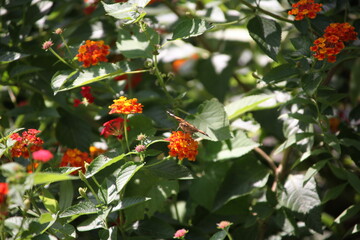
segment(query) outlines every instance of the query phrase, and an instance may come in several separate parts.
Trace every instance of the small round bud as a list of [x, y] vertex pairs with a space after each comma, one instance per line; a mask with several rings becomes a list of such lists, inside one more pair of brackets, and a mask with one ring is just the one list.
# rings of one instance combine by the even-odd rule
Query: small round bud
[[25, 212], [30, 209], [31, 204], [30, 199], [26, 198], [24, 201], [24, 210]]
[[138, 141], [142, 141], [146, 139], [148, 137], [146, 135], [141, 133], [141, 134], [138, 135], [137, 138]]
[[86, 196], [87, 188], [82, 188], [81, 186], [78, 190], [79, 193], [81, 197], [86, 198]]
[[59, 35], [63, 33], [63, 29], [59, 28], [57, 28], [54, 33], [58, 35]]
[[153, 67], [153, 61], [149, 59], [147, 59], [144, 63], [145, 68], [149, 68]]
[[45, 41], [42, 46], [43, 51], [44, 50], [48, 50], [51, 46], [53, 46], [54, 43], [50, 40], [49, 41]]
[[140, 152], [138, 153], [145, 151], [146, 150], [146, 146], [142, 145], [138, 145], [135, 147], [135, 151]]

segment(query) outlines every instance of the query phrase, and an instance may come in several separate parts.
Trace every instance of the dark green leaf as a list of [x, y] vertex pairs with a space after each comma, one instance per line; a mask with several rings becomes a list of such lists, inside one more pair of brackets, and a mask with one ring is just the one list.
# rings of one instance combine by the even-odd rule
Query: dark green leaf
[[116, 178], [116, 183], [118, 194], [121, 190], [122, 191], [126, 184], [127, 184], [137, 171], [141, 169], [144, 165], [145, 164], [138, 164], [131, 162], [127, 162], [117, 171], [114, 174]]
[[192, 37], [198, 36], [211, 29], [214, 27], [211, 23], [209, 23], [203, 19], [199, 19], [195, 18], [191, 19], [187, 18], [185, 19], [180, 20], [180, 21], [175, 27], [171, 40], [182, 39], [186, 39]]
[[342, 193], [348, 184], [347, 183], [343, 183], [345, 184], [342, 184], [332, 188], [330, 188], [326, 191], [322, 201], [323, 204], [331, 200], [337, 199]]
[[150, 200], [150, 198], [142, 197], [128, 197], [130, 198], [125, 198], [118, 203], [112, 210], [112, 212], [128, 208], [133, 206], [144, 202]]
[[73, 199], [74, 193], [73, 189], [73, 185], [71, 181], [64, 181], [60, 182], [59, 201], [59, 205], [60, 211], [62, 211], [71, 206]]
[[160, 177], [166, 178], [169, 179], [192, 179], [193, 177], [191, 171], [186, 167], [182, 165], [179, 165], [176, 161], [169, 159], [166, 160], [153, 162], [149, 162], [149, 165], [146, 165], [145, 168], [152, 173]]
[[359, 193], [360, 193], [360, 181], [359, 177], [355, 174], [351, 172], [346, 172], [347, 176], [347, 179], [350, 185]]
[[275, 61], [277, 61], [277, 55], [279, 51], [281, 40], [281, 29], [280, 25], [276, 22], [272, 20], [257, 16], [249, 20], [247, 27], [250, 35], [255, 41], [262, 50], [271, 58]]
[[334, 221], [334, 223], [340, 224], [343, 223], [348, 220], [355, 217], [356, 219], [358, 216], [359, 211], [360, 213], [360, 205], [358, 204], [356, 205], [352, 205], [342, 212]]
[[325, 132], [324, 135], [324, 140], [327, 145], [336, 150], [339, 154], [341, 153], [341, 149], [339, 140], [336, 136], [331, 133], [329, 133]]
[[222, 230], [217, 232], [209, 239], [212, 240], [221, 240], [225, 239], [227, 235], [225, 231]]
[[3, 64], [18, 60], [19, 59], [29, 56], [30, 55], [16, 52], [12, 52], [8, 51], [9, 52], [0, 52], [0, 63]]
[[99, 212], [98, 215], [92, 216], [91, 216], [84, 221], [79, 224], [77, 228], [77, 230], [81, 232], [86, 231], [88, 231], [101, 228], [107, 229], [106, 218], [107, 220], [108, 215], [110, 212], [110, 210], [106, 210], [106, 211]]
[[303, 185], [306, 185], [307, 182], [314, 177], [314, 175], [318, 173], [326, 164], [329, 160], [330, 159], [326, 159], [321, 161], [320, 161], [312, 165], [307, 171], [304, 177], [304, 181]]
[[266, 73], [262, 79], [264, 82], [269, 83], [277, 83], [283, 81], [285, 81], [299, 74], [299, 72], [297, 68], [295, 68], [293, 64], [282, 64], [272, 69], [268, 72]]
[[318, 87], [323, 79], [321, 75], [319, 74], [306, 74], [301, 78], [301, 82], [303, 90], [310, 96], [313, 96], [316, 92]]

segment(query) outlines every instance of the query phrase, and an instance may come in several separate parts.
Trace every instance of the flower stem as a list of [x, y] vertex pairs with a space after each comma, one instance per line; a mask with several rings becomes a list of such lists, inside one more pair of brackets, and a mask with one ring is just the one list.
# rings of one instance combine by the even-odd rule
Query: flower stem
[[261, 12], [276, 19], [290, 23], [293, 23], [293, 21], [286, 18], [280, 16], [268, 11], [261, 8], [257, 6], [258, 7], [253, 6], [249, 3], [243, 0], [239, 0], [239, 2], [244, 4], [245, 5], [249, 8], [256, 11], [256, 10]]
[[164, 80], [162, 76], [160, 70], [159, 72], [158, 64], [157, 55], [154, 55], [154, 65], [155, 75], [156, 75], [160, 85], [162, 88], [164, 92], [170, 101], [173, 102], [173, 98], [172, 97], [167, 90], [165, 85]]
[[75, 70], [77, 69], [77, 68], [71, 65], [66, 61], [59, 55], [50, 47], [49, 50], [62, 62], [71, 68]]
[[130, 152], [129, 144], [128, 139], [127, 123], [127, 115], [124, 115], [124, 130], [125, 140], [128, 152]]

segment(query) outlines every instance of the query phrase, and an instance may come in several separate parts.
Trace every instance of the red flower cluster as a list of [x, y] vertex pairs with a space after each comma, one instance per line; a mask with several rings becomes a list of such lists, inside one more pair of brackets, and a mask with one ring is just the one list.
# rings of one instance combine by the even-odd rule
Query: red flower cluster
[[80, 92], [83, 97], [83, 98], [82, 102], [80, 99], [74, 99], [74, 107], [78, 107], [81, 104], [88, 105], [86, 104], [93, 103], [95, 98], [93, 96], [91, 93], [91, 87], [89, 86], [84, 86], [82, 87], [81, 88], [81, 92]]
[[128, 90], [129, 86], [131, 88], [135, 88], [142, 80], [142, 73], [136, 73], [132, 75], [123, 75], [114, 77], [114, 80], [119, 81], [127, 80], [125, 81], [127, 82], [124, 89], [127, 90]]
[[300, 0], [299, 2], [292, 4], [292, 10], [288, 11], [288, 14], [291, 15], [295, 15], [295, 20], [301, 20], [307, 17], [311, 19], [313, 19], [316, 17], [317, 13], [321, 11], [322, 4], [314, 3], [314, 0]]
[[83, 11], [85, 15], [89, 15], [93, 12], [94, 12], [97, 6], [100, 1], [101, 0], [84, 0], [84, 2], [86, 6], [83, 10]]
[[21, 137], [19, 133], [14, 133], [9, 137], [12, 139], [16, 141], [17, 141], [14, 145], [11, 150], [11, 153], [12, 157], [20, 157], [29, 158], [29, 153], [31, 153], [39, 150], [42, 149], [42, 144], [44, 143], [42, 139], [36, 136], [36, 135], [41, 132], [35, 129], [30, 129], [27, 131], [22, 132]]
[[108, 107], [111, 108], [109, 114], [117, 113], [122, 114], [127, 114], [142, 113], [142, 110], [143, 106], [141, 103], [137, 103], [137, 99], [136, 98], [130, 99], [125, 98], [127, 97], [121, 96], [119, 99], [115, 100], [113, 100], [114, 103]]
[[[89, 164], [92, 160], [87, 152], [83, 152], [77, 149], [67, 149], [62, 158], [60, 165], [60, 167], [81, 167], [81, 170], [84, 174], [85, 172], [85, 162]], [[76, 171], [71, 174], [75, 175], [79, 172], [77, 171]]]
[[195, 161], [198, 153], [198, 142], [193, 139], [189, 133], [185, 133], [181, 131], [173, 131], [171, 135], [167, 140], [171, 142], [168, 146], [169, 150], [169, 155], [173, 157], [178, 157], [179, 160], [184, 160], [182, 159], [186, 158], [190, 161]]
[[[119, 118], [114, 119], [106, 122], [103, 124], [103, 128], [104, 127], [101, 132], [101, 135], [104, 135], [105, 138], [110, 137], [108, 136], [112, 135], [118, 138], [118, 139], [122, 139], [123, 138], [124, 130], [124, 119], [119, 117]], [[129, 129], [131, 128], [127, 127], [127, 131], [131, 130]]]
[[344, 42], [345, 42], [357, 39], [357, 34], [354, 30], [355, 28], [348, 23], [332, 23], [326, 28], [323, 36], [317, 39], [313, 42], [314, 46], [310, 47], [311, 51], [315, 52], [314, 57], [318, 59], [318, 60], [322, 60], [327, 59], [328, 62], [336, 62], [336, 55], [340, 53], [340, 52], [345, 46]]
[[83, 67], [87, 68], [91, 66], [92, 65], [97, 65], [99, 61], [100, 62], [106, 62], [109, 60], [105, 57], [110, 53], [109, 49], [111, 48], [107, 45], [104, 45], [104, 41], [95, 41], [87, 40], [85, 44], [80, 46], [78, 50], [79, 54], [75, 55], [78, 57], [78, 61], [84, 62], [83, 63]]
[[6, 200], [8, 192], [8, 183], [1, 182], [0, 185], [0, 220], [7, 215], [7, 207]]

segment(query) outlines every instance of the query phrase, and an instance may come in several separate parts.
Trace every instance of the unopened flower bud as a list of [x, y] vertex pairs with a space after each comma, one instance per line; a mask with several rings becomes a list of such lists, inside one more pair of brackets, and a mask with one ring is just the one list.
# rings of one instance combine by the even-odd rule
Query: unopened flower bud
[[146, 139], [147, 136], [146, 135], [141, 133], [141, 134], [138, 135], [137, 138], [138, 141], [142, 141]]
[[48, 50], [51, 46], [53, 46], [54, 43], [50, 40], [49, 41], [45, 41], [42, 46], [43, 51], [44, 50]]
[[30, 209], [31, 204], [30, 199], [26, 198], [24, 201], [24, 212], [25, 212]]
[[63, 33], [63, 29], [59, 28], [58, 27], [55, 31], [55, 34], [59, 35]]
[[138, 145], [135, 147], [135, 151], [140, 152], [138, 153], [145, 151], [146, 150], [146, 146], [142, 145]]
[[79, 193], [81, 197], [86, 198], [86, 196], [87, 188], [82, 188], [81, 186], [78, 190]]

